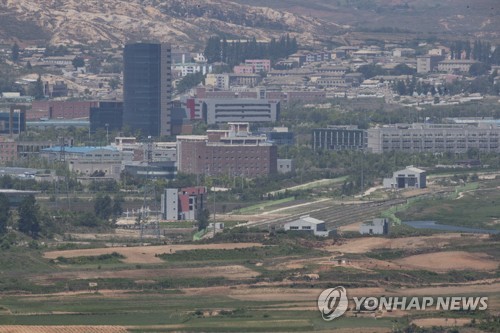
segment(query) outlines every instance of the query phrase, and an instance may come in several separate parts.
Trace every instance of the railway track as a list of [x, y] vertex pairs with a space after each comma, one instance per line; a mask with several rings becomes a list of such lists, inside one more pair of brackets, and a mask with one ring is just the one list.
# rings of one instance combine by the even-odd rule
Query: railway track
[[248, 226], [253, 227], [268, 228], [272, 226], [279, 228], [283, 226], [283, 224], [297, 219], [301, 216], [306, 215], [325, 221], [328, 229], [332, 229], [350, 224], [367, 220], [379, 216], [380, 213], [394, 206], [406, 203], [409, 198], [446, 195], [455, 191], [454, 187], [450, 187], [440, 191], [429, 193], [420, 194], [406, 198], [400, 198], [381, 201], [353, 204], [344, 204], [332, 201], [324, 201], [305, 206], [298, 208], [291, 208], [289, 211], [290, 215], [284, 217], [249, 223]]

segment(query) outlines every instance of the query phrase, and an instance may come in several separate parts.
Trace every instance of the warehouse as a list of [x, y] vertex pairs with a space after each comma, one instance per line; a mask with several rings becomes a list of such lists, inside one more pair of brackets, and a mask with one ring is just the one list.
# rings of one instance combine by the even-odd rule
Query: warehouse
[[384, 188], [398, 189], [411, 188], [426, 188], [426, 174], [425, 170], [420, 169], [413, 166], [409, 166], [404, 169], [394, 172], [392, 178], [384, 178], [383, 183]]
[[329, 235], [329, 231], [327, 231], [326, 226], [324, 221], [310, 217], [309, 215], [305, 215], [294, 221], [286, 223], [284, 226], [285, 231], [301, 231], [312, 232], [315, 236], [319, 236], [326, 237]]

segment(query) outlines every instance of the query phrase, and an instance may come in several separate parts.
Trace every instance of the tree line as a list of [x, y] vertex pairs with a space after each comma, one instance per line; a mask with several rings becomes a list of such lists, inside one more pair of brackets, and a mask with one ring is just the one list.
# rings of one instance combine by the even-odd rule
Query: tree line
[[500, 92], [500, 84], [494, 82], [494, 78], [498, 75], [496, 70], [490, 75], [481, 75], [471, 80], [455, 80], [451, 82], [436, 86], [426, 82], [417, 81], [416, 77], [406, 80], [399, 80], [394, 82], [391, 86], [392, 90], [402, 96], [413, 96], [415, 92], [419, 95], [426, 95], [429, 93], [433, 96], [438, 95], [442, 96], [447, 95], [455, 95], [463, 93], [476, 93], [492, 95], [498, 95]]
[[500, 64], [500, 49], [499, 45], [495, 46], [494, 50], [492, 50], [492, 46], [490, 42], [486, 42], [479, 40], [475, 40], [471, 46], [471, 41], [456, 41], [450, 44], [450, 48], [451, 58], [457, 60], [476, 60], [487, 64], [491, 64], [496, 65]]
[[274, 37], [269, 43], [256, 42], [258, 41], [254, 38], [248, 41], [234, 41], [228, 42], [226, 38], [222, 38], [218, 36], [214, 36], [209, 38], [205, 47], [204, 54], [208, 61], [212, 63], [217, 62], [224, 62], [228, 64], [232, 67], [241, 63], [248, 59], [269, 59], [274, 62], [278, 59], [286, 57], [298, 51], [298, 44], [296, 38], [291, 38], [288, 34], [280, 37], [277, 41]]

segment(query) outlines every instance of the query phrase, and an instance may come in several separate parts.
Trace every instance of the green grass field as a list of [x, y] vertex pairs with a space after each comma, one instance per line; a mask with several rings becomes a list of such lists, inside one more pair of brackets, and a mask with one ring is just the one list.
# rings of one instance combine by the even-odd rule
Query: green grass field
[[418, 200], [411, 203], [403, 209], [400, 207], [395, 214], [397, 218], [404, 221], [417, 220], [429, 220], [436, 221], [441, 224], [490, 229], [500, 229], [500, 210], [498, 206], [500, 203], [500, 192], [496, 186], [500, 186], [500, 181], [496, 180], [490, 182], [481, 184], [478, 188], [478, 183], [472, 183], [464, 187], [459, 187], [453, 196], [446, 198], [435, 198], [424, 200]]

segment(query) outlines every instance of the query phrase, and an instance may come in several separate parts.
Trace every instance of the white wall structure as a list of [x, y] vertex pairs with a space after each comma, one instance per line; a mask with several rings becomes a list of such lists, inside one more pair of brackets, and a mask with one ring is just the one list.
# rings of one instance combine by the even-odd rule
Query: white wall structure
[[366, 222], [361, 224], [360, 229], [360, 234], [382, 235], [387, 235], [389, 232], [389, 220], [386, 218], [376, 218], [372, 221]]
[[326, 228], [325, 222], [321, 220], [313, 218], [308, 215], [299, 217], [299, 219], [291, 222], [286, 223], [284, 226], [285, 231], [299, 231], [312, 232], [316, 236], [328, 237], [329, 232]]
[[161, 208], [162, 214], [163, 219], [168, 220], [173, 220], [178, 221], [178, 189], [165, 189], [164, 193], [161, 196]]
[[383, 186], [386, 188], [398, 189], [411, 188], [426, 188], [426, 171], [412, 166], [409, 166], [404, 169], [394, 172], [392, 178], [384, 178], [383, 182]]

